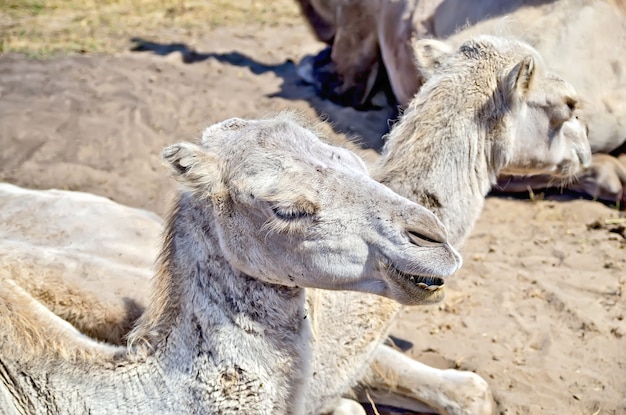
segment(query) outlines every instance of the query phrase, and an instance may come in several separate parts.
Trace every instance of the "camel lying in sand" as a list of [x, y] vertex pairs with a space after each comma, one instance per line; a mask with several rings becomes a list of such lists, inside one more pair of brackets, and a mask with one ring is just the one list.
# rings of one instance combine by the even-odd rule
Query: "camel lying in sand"
[[43, 192], [23, 189], [0, 182], [0, 211], [3, 215], [0, 230], [0, 254], [3, 264], [11, 264], [16, 270], [14, 277], [20, 286], [57, 313], [70, 321], [88, 336], [119, 345], [143, 311], [149, 299], [149, 288], [147, 283], [152, 275], [152, 265], [157, 256], [163, 220], [154, 213], [117, 204], [106, 198], [85, 193], [53, 190]]
[[[589, 125], [589, 140], [593, 153], [610, 153], [615, 156], [626, 151], [626, 57], [623, 51], [626, 40], [626, 0], [514, 0], [496, 1], [432, 0], [371, 0], [360, 2], [345, 0], [324, 1], [314, 0], [299, 0], [302, 10], [318, 38], [333, 47], [300, 68], [304, 77], [313, 83], [321, 94], [345, 105], [363, 106], [370, 96], [381, 67], [385, 69], [392, 92], [401, 106], [406, 106], [424, 80], [415, 62], [410, 43], [411, 37], [444, 39], [454, 46], [480, 33], [497, 33], [517, 36], [536, 48], [553, 71], [573, 84], [581, 97], [580, 115]], [[595, 155], [591, 166], [566, 187], [612, 202], [621, 201], [622, 207], [626, 205], [625, 161]], [[539, 188], [562, 184], [550, 175], [523, 179], [507, 176], [498, 183], [506, 191], [527, 191], [528, 187]]]
[[[577, 97], [572, 86], [548, 73], [538, 53], [523, 43], [499, 38], [483, 37], [464, 44], [455, 51], [438, 41], [420, 41], [414, 45], [423, 71], [428, 79], [390, 135], [382, 157], [373, 170], [375, 177], [400, 193], [431, 208], [447, 226], [451, 243], [461, 245], [481, 213], [485, 194], [501, 172], [547, 172], [564, 176], [573, 174], [589, 162], [591, 155], [584, 126], [579, 122], [571, 106], [576, 104]], [[493, 408], [488, 384], [473, 372], [433, 369], [411, 359], [382, 343], [400, 309], [398, 304], [382, 297], [350, 293], [310, 290], [308, 295], [309, 315], [315, 334], [312, 347], [314, 376], [307, 388], [306, 414], [330, 413], [356, 385], [359, 399], [366, 399], [366, 391], [379, 402], [412, 409], [424, 409], [424, 404], [442, 414], [490, 414]], [[55, 312], [79, 326], [88, 320], [90, 309], [70, 310], [42, 295], [41, 300]], [[458, 91], [467, 85], [479, 86], [460, 100]], [[445, 288], [440, 288], [432, 299], [439, 299]], [[542, 101], [549, 102], [549, 106], [535, 105]], [[45, 220], [39, 232], [46, 233]], [[97, 304], [96, 309], [107, 305]]]
[[349, 151], [322, 143], [317, 136], [287, 116], [261, 121], [228, 120], [204, 130], [202, 146], [184, 142], [164, 149], [163, 158], [182, 188], [167, 221], [150, 303], [128, 337], [128, 348], [95, 342], [58, 317], [20, 287], [20, 270], [9, 266], [0, 273], [0, 316], [3, 335], [0, 339], [0, 406], [2, 414], [33, 413], [136, 413], [303, 414], [307, 384], [313, 376], [310, 365], [311, 327], [306, 312], [304, 287], [359, 291], [383, 295], [406, 304], [420, 304], [438, 298], [443, 279], [460, 268], [461, 257], [446, 241], [446, 230], [435, 215], [370, 178], [364, 164]]
[[[389, 133], [381, 158], [372, 169], [374, 177], [398, 193], [431, 209], [448, 228], [450, 242], [455, 246], [461, 246], [480, 215], [486, 194], [502, 172], [549, 173], [568, 178], [590, 162], [591, 154], [584, 125], [578, 120], [575, 109], [577, 96], [572, 86], [548, 72], [539, 54], [529, 46], [518, 41], [492, 37], [481, 37], [464, 43], [456, 51], [439, 41], [421, 40], [413, 46], [427, 81]], [[355, 378], [362, 376], [361, 388], [368, 391], [377, 402], [414, 410], [425, 410], [415, 402], [422, 402], [441, 414], [490, 414], [492, 410], [489, 392], [484, 381], [473, 373], [453, 370], [440, 371], [423, 365], [380, 343], [400, 309], [398, 305], [381, 298], [361, 298], [359, 308], [376, 310], [376, 319], [369, 316], [366, 327], [354, 334], [355, 342], [362, 338], [378, 341], [370, 371], [362, 375], [362, 366], [354, 366], [349, 373]], [[337, 321], [359, 313], [349, 293], [336, 293], [318, 308], [323, 315], [315, 314], [328, 328], [327, 321]], [[326, 355], [315, 366], [345, 366], [339, 357]], [[332, 399], [332, 390], [319, 389], [309, 395]], [[361, 340], [359, 347], [363, 355], [373, 347]], [[327, 384], [315, 382], [309, 388]], [[548, 106], [536, 105], [548, 101]]]

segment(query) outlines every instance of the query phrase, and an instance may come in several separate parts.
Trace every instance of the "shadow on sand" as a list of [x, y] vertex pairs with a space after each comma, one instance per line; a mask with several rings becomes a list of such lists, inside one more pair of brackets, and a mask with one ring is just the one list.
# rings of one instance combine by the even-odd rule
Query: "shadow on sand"
[[161, 56], [165, 56], [179, 52], [184, 63], [189, 64], [194, 64], [209, 60], [214, 60], [226, 64], [247, 69], [254, 74], [258, 75], [270, 72], [282, 79], [281, 90], [268, 96], [271, 98], [276, 97], [294, 101], [306, 101], [316, 112], [319, 118], [329, 122], [337, 133], [344, 133], [359, 143], [362, 147], [380, 150], [382, 144], [381, 137], [388, 132], [391, 121], [396, 118], [397, 114], [394, 108], [386, 107], [375, 110], [362, 111], [349, 107], [340, 106], [320, 97], [312, 86], [304, 82], [298, 75], [296, 63], [290, 60], [274, 65], [263, 64], [237, 51], [225, 53], [199, 52], [182, 43], [163, 44], [145, 40], [140, 38], [131, 38], [134, 45], [130, 51], [139, 52], [148, 52]]

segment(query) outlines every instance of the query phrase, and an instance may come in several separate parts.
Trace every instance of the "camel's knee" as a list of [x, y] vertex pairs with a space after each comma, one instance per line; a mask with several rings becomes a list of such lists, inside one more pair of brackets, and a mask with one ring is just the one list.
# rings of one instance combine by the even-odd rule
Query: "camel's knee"
[[366, 415], [366, 412], [362, 405], [356, 401], [350, 399], [342, 398], [339, 403], [335, 408], [329, 415]]
[[490, 388], [487, 382], [480, 376], [473, 372], [450, 369], [444, 371], [444, 377], [448, 379], [456, 397], [453, 401], [459, 406], [447, 412], [455, 415], [491, 415], [494, 410], [493, 400]]
[[617, 202], [626, 199], [624, 188], [626, 188], [626, 164], [622, 164], [619, 159], [607, 154], [594, 154], [592, 165], [577, 176], [578, 181], [572, 185], [573, 189], [585, 192], [593, 197], [604, 200]]

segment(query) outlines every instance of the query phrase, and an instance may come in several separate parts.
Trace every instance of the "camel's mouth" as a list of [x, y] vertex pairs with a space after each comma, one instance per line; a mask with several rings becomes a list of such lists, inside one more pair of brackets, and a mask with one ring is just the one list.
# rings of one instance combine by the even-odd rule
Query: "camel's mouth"
[[387, 268], [387, 274], [411, 299], [411, 303], [432, 303], [440, 301], [445, 297], [445, 280], [440, 277], [406, 273], [390, 265]]
[[392, 270], [398, 277], [406, 279], [418, 288], [423, 290], [430, 291], [435, 291], [440, 289], [445, 286], [445, 282], [444, 278], [427, 276], [408, 274], [394, 268]]

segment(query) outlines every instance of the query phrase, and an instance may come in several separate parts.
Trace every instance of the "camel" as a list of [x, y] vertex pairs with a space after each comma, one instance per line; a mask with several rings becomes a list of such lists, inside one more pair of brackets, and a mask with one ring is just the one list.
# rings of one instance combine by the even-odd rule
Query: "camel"
[[[577, 116], [577, 94], [571, 85], [547, 71], [540, 55], [529, 45], [512, 39], [483, 36], [466, 42], [455, 50], [437, 40], [420, 40], [413, 45], [420, 69], [426, 76], [426, 81], [387, 137], [381, 158], [372, 169], [375, 178], [400, 194], [427, 207], [437, 215], [447, 227], [450, 242], [457, 247], [462, 245], [482, 211], [484, 199], [500, 173], [549, 173], [562, 177], [570, 177], [589, 164], [591, 156], [585, 125]], [[347, 378], [361, 379], [360, 386], [378, 402], [417, 411], [425, 411], [418, 401], [440, 414], [491, 414], [493, 409], [488, 384], [473, 372], [433, 369], [407, 358], [399, 352], [381, 343], [401, 307], [384, 299], [367, 297], [360, 300], [364, 309], [377, 309], [375, 326], [354, 335], [355, 339], [367, 339], [350, 350], [371, 351], [374, 360], [368, 370], [355, 365]], [[332, 293], [314, 316], [328, 328], [337, 326], [355, 306], [348, 293]], [[315, 354], [314, 367], [338, 367], [346, 364], [333, 356]], [[332, 389], [314, 389], [310, 395], [332, 400]], [[328, 343], [340, 333], [328, 333]], [[326, 383], [315, 382], [309, 386], [313, 389]], [[366, 395], [362, 394], [358, 398], [365, 402]], [[370, 316], [368, 323], [374, 325]]]
[[[423, 82], [423, 76], [415, 64], [410, 42], [411, 37], [444, 39], [454, 46], [479, 34], [505, 34], [517, 36], [537, 49], [551, 70], [574, 85], [581, 98], [581, 115], [589, 125], [589, 140], [594, 156], [591, 167], [582, 171], [575, 180], [566, 183], [565, 187], [626, 207], [626, 183], [621, 172], [626, 166], [622, 161], [595, 154], [610, 154], [614, 156], [624, 153], [626, 142], [626, 108], [623, 104], [626, 97], [625, 58], [622, 51], [626, 41], [626, 0], [518, 0], [466, 2], [462, 0], [405, 0], [401, 1], [373, 0], [358, 2], [347, 0], [324, 1], [314, 0], [299, 0], [303, 13], [317, 37], [331, 46], [330, 52], [326, 50], [313, 60], [305, 58], [299, 70], [303, 78], [313, 84], [320, 93], [344, 105], [363, 106], [374, 93], [374, 82], [383, 68], [389, 79], [389, 87], [401, 107], [406, 106]], [[563, 184], [552, 176], [532, 177], [528, 179], [506, 176], [499, 181], [500, 191], [526, 191], [529, 187], [537, 189]]]
[[[577, 96], [572, 86], [549, 73], [538, 53], [526, 44], [505, 38], [479, 37], [454, 50], [444, 43], [432, 40], [420, 40], [413, 45], [421, 70], [428, 75], [427, 81], [390, 133], [381, 159], [372, 168], [373, 176], [401, 194], [432, 209], [447, 227], [451, 244], [461, 246], [481, 212], [485, 196], [497, 176], [504, 172], [550, 173], [563, 176], [572, 175], [589, 163], [591, 155], [584, 125], [577, 117]], [[306, 414], [332, 413], [347, 395], [365, 401], [369, 395], [379, 402], [416, 410], [424, 410], [424, 405], [444, 415], [473, 414], [491, 414], [493, 407], [489, 385], [474, 372], [435, 369], [423, 365], [382, 343], [400, 309], [399, 305], [382, 297], [345, 292], [309, 290], [307, 299], [309, 315], [314, 331], [312, 370], [315, 374], [307, 386]], [[459, 92], [467, 85], [477, 85], [463, 96]], [[47, 302], [43, 302], [57, 313], [54, 302]], [[356, 396], [350, 394], [356, 385]]]
[[279, 414], [304, 413], [306, 387], [313, 375], [310, 365], [311, 324], [305, 306], [305, 288], [360, 291], [385, 296], [406, 304], [420, 304], [438, 299], [445, 279], [461, 266], [461, 257], [446, 241], [446, 230], [434, 214], [371, 179], [362, 161], [348, 151], [322, 143], [318, 137], [289, 114], [255, 122], [233, 118], [205, 129], [201, 145], [185, 142], [166, 147], [161, 156], [182, 188], [166, 223], [150, 303], [129, 335], [127, 348], [93, 341], [48, 309], [17, 284], [10, 264], [0, 275], [0, 305], [3, 333], [0, 339], [0, 406], [2, 414], [35, 413], [240, 413]]
[[[142, 314], [149, 299], [148, 282], [152, 274], [152, 264], [157, 257], [163, 220], [155, 213], [120, 205], [106, 198], [85, 193], [56, 190], [39, 191], [24, 189], [5, 183], [0, 183], [0, 208], [4, 225], [0, 228], [0, 250], [3, 263], [19, 267], [13, 275], [14, 280], [24, 289], [59, 315], [70, 321], [88, 336], [118, 345], [124, 344], [122, 338], [129, 332], [137, 318]], [[100, 281], [107, 281], [107, 287], [97, 286]], [[36, 274], [37, 278], [27, 277]]]

